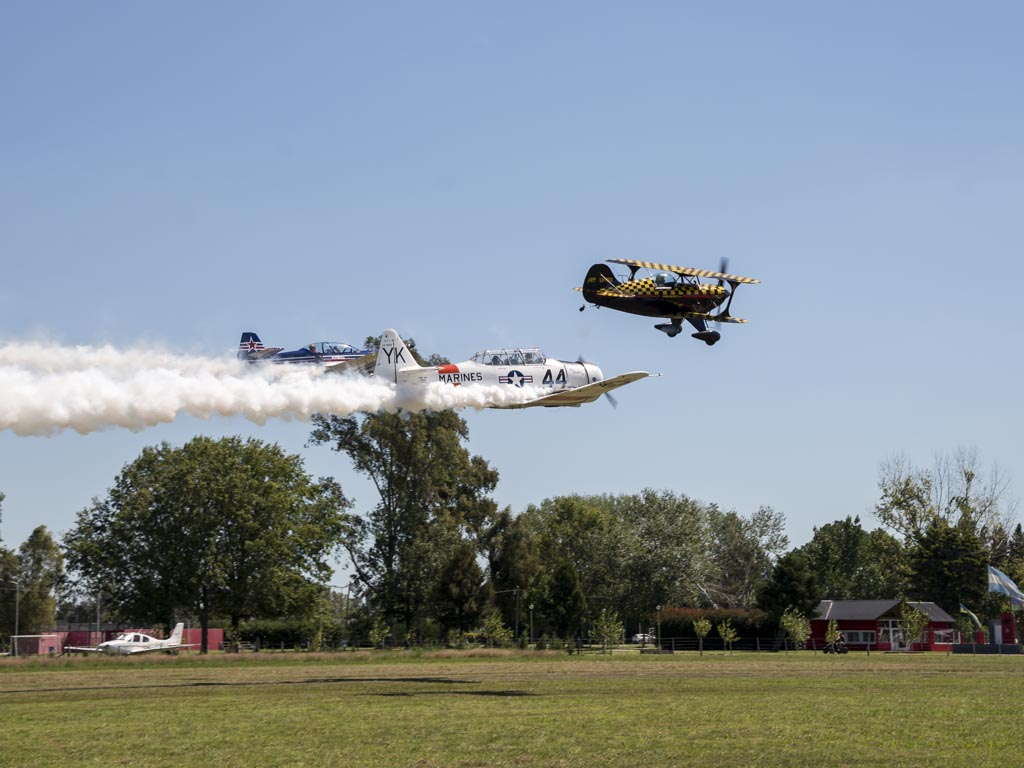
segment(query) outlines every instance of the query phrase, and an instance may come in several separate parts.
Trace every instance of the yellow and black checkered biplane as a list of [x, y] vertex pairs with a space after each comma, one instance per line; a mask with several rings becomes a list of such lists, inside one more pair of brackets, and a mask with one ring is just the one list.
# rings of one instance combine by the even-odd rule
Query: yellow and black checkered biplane
[[[682, 331], [682, 320], [688, 321], [697, 331], [691, 335], [711, 346], [720, 339], [720, 332], [707, 328], [707, 322], [744, 323], [748, 322], [729, 313], [735, 289], [742, 284], [757, 284], [759, 280], [726, 273], [724, 260], [720, 272], [625, 259], [609, 259], [611, 263], [627, 265], [631, 273], [627, 279], [618, 279], [605, 263], [594, 264], [587, 273], [583, 287], [577, 288], [591, 305], [644, 316], [665, 318], [671, 321], [653, 326], [672, 338]], [[638, 276], [639, 270], [645, 270], [644, 276]]]

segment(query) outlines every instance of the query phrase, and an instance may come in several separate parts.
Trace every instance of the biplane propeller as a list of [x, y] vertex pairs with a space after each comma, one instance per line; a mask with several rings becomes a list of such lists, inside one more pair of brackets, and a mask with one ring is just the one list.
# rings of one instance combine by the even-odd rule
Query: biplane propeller
[[[681, 332], [684, 319], [696, 329], [692, 337], [713, 346], [721, 337], [719, 330], [708, 329], [708, 322], [744, 324], [747, 320], [730, 315], [731, 304], [737, 287], [742, 284], [758, 284], [760, 280], [727, 273], [727, 262], [722, 260], [720, 272], [627, 259], [608, 259], [610, 263], [626, 265], [630, 271], [629, 278], [621, 280], [614, 275], [610, 267], [603, 263], [593, 265], [587, 273], [583, 287], [576, 288], [590, 305], [651, 317], [666, 318], [670, 322], [655, 324], [655, 328], [672, 338]], [[639, 270], [645, 270], [651, 274], [637, 277]], [[586, 308], [586, 304], [580, 307], [581, 312]]]

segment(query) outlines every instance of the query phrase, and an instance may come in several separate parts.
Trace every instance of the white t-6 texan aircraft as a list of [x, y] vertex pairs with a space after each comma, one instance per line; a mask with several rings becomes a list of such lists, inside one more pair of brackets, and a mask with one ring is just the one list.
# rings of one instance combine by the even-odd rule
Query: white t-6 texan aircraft
[[173, 651], [183, 648], [192, 647], [181, 643], [184, 623], [177, 623], [169, 639], [161, 640], [139, 632], [126, 632], [119, 634], [117, 638], [102, 643], [94, 647], [67, 646], [64, 652], [100, 652], [112, 655], [126, 655], [159, 651]]
[[402, 387], [442, 383], [458, 386], [491, 386], [515, 388], [530, 388], [529, 393], [537, 392], [535, 397], [501, 399], [485, 406], [493, 408], [513, 408], [571, 406], [592, 402], [605, 394], [614, 405], [610, 391], [652, 375], [642, 371], [632, 372], [606, 379], [598, 366], [587, 361], [569, 362], [548, 358], [537, 348], [493, 349], [479, 352], [468, 361], [438, 366], [420, 366], [396, 331], [389, 329], [381, 336], [374, 375]]

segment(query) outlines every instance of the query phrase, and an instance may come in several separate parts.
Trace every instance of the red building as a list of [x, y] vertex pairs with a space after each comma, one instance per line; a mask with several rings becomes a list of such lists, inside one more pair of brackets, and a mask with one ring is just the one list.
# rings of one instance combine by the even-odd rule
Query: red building
[[824, 647], [827, 627], [830, 620], [835, 620], [839, 630], [843, 633], [848, 647], [853, 650], [917, 650], [950, 651], [957, 640], [954, 619], [934, 602], [908, 602], [911, 606], [926, 614], [929, 618], [929, 622], [920, 638], [906, 638], [902, 625], [899, 600], [823, 600], [815, 610], [811, 623], [812, 629], [811, 644], [814, 649]]

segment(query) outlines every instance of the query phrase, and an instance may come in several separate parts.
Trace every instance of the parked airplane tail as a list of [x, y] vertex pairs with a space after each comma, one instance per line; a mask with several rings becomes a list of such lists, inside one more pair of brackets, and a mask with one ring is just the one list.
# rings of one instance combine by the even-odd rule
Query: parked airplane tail
[[257, 334], [253, 331], [242, 332], [237, 354], [237, 358], [246, 359], [250, 357], [255, 353], [265, 349], [264, 345]]
[[374, 375], [397, 384], [399, 371], [414, 369], [420, 368], [411, 351], [394, 329], [387, 329], [382, 335], [380, 340]]
[[184, 623], [179, 621], [175, 626], [169, 640], [169, 644], [180, 644], [182, 639]]

